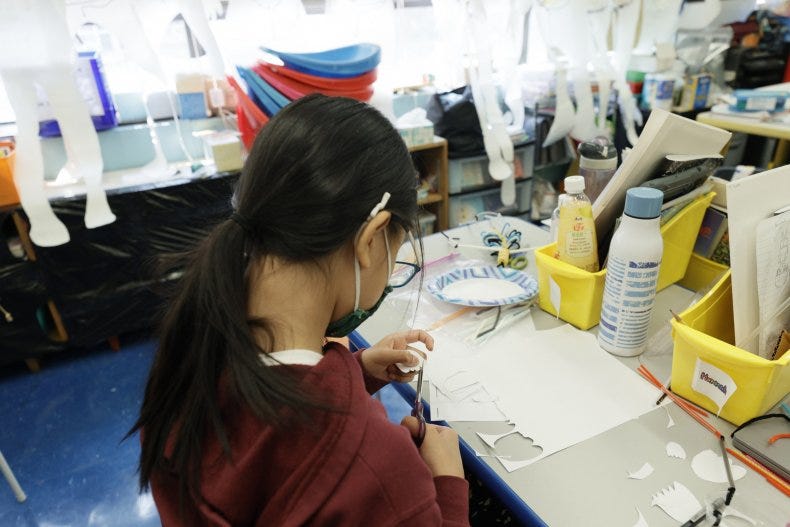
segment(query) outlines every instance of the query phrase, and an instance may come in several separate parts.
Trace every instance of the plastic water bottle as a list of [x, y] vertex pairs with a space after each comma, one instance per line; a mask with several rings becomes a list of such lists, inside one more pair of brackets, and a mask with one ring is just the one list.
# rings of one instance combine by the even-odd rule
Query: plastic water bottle
[[641, 354], [644, 350], [654, 302], [663, 249], [663, 242], [660, 231], [660, 213], [664, 195], [660, 190], [644, 187], [638, 187], [627, 190], [624, 213], [619, 226], [612, 239], [610, 246], [598, 337], [599, 346], [613, 354], [623, 356], [635, 356]]
[[557, 255], [560, 260], [589, 272], [597, 272], [599, 268], [597, 245], [591, 202], [584, 192], [585, 188], [585, 181], [583, 177], [578, 175], [565, 178], [565, 188], [566, 194], [562, 195], [558, 205], [559, 210], [557, 232]]
[[605, 137], [599, 137], [591, 141], [581, 143], [578, 148], [579, 156], [579, 174], [585, 178], [585, 193], [593, 203], [603, 190], [617, 169], [617, 151], [614, 145]]

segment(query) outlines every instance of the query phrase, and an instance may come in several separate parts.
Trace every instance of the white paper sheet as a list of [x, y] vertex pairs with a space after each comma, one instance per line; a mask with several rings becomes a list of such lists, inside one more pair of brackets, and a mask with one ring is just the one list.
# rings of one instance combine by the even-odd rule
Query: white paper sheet
[[[790, 211], [777, 216], [763, 220], [758, 224], [756, 238], [757, 285], [759, 300], [759, 319], [760, 327], [759, 356], [770, 358], [783, 329], [790, 328], [790, 309], [781, 310], [782, 305], [790, 296]], [[787, 199], [790, 205], [790, 195]]]
[[523, 436], [530, 438], [544, 450], [537, 456], [525, 461], [524, 466], [606, 431], [655, 408], [655, 390], [635, 373], [597, 346], [597, 341], [593, 335], [566, 325], [555, 329], [528, 334], [516, 328], [491, 340], [483, 352], [472, 358], [470, 371], [474, 372], [489, 392], [496, 397], [496, 404]]
[[790, 164], [782, 167], [764, 172], [727, 184], [727, 201], [733, 300], [738, 308], [733, 310], [736, 342], [748, 351], [757, 352], [757, 339], [747, 342], [743, 342], [759, 324], [759, 297], [757, 284], [756, 233], [759, 222], [772, 216], [775, 211], [790, 204]]

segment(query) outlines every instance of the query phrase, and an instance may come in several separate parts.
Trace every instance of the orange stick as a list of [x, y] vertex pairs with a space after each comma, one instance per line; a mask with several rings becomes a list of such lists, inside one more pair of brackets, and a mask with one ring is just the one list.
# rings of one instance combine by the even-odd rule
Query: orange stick
[[746, 455], [729, 448], [726, 448], [727, 452], [735, 457], [761, 475], [772, 485], [785, 495], [790, 497], [790, 484], [786, 483], [778, 476], [752, 458]]
[[774, 444], [777, 440], [782, 439], [790, 439], [790, 433], [783, 433], [781, 434], [777, 434], [773, 436], [768, 439], [769, 444]]
[[[636, 370], [643, 375], [648, 381], [666, 394], [669, 394], [668, 390], [644, 365], [640, 365]], [[682, 404], [688, 409], [704, 417], [708, 417], [709, 414], [704, 410], [684, 400]], [[677, 402], [674, 397], [673, 401]]]
[[[722, 437], [722, 434], [715, 427], [700, 416], [691, 405], [677, 396], [662, 385], [658, 387], [680, 407], [718, 438]], [[647, 378], [647, 376], [641, 369], [637, 369], [638, 372]]]
[[429, 331], [437, 329], [442, 326], [463, 315], [478, 308], [466, 306], [440, 319], [432, 324], [428, 329]]

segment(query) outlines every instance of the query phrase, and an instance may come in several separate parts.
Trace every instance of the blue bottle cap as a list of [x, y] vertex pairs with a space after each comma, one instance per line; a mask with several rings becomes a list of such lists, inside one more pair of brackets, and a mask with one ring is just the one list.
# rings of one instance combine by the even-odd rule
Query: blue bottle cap
[[664, 195], [662, 191], [654, 188], [644, 187], [635, 187], [627, 190], [625, 205], [625, 214], [634, 218], [647, 219], [657, 218], [660, 214]]

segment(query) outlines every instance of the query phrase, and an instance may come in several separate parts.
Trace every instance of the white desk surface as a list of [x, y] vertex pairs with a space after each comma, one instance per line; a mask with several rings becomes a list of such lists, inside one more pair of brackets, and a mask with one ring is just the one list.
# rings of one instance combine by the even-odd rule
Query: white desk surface
[[[677, 426], [667, 429], [667, 412], [659, 407], [645, 415], [509, 474], [495, 458], [481, 458], [499, 475], [502, 485], [510, 487], [549, 526], [633, 526], [637, 521], [636, 505], [651, 527], [679, 525], [657, 507], [650, 506], [652, 495], [676, 480], [687, 486], [701, 501], [724, 496], [727, 485], [709, 483], [698, 478], [691, 469], [691, 458], [702, 450], [711, 449], [718, 453], [718, 443], [712, 435], [673, 403], [668, 407]], [[765, 525], [782, 527], [790, 523], [790, 500], [748, 468], [746, 476], [736, 482], [736, 491], [732, 505], [748, 515], [759, 510]], [[370, 344], [389, 333], [403, 328], [398, 325], [409, 318], [385, 302], [377, 313], [358, 330]], [[683, 310], [689, 303], [694, 293], [677, 286], [671, 286], [658, 294], [650, 334], [667, 322], [668, 309]], [[449, 423], [471, 447], [480, 452], [487, 450], [475, 432], [495, 433], [508, 431], [511, 427], [506, 423], [453, 422]], [[497, 443], [497, 453], [519, 459], [533, 457], [531, 441], [513, 433]], [[671, 355], [659, 356], [643, 356], [641, 360], [660, 380], [668, 379], [671, 369]], [[424, 239], [426, 262], [449, 253], [445, 238], [436, 233]], [[534, 306], [532, 318], [537, 330], [555, 327], [563, 323]], [[546, 230], [530, 225], [524, 234], [529, 245], [543, 245], [549, 240]], [[671, 459], [664, 453], [667, 441], [676, 441], [684, 447], [688, 456], [686, 460]], [[626, 473], [637, 469], [647, 460], [656, 471], [644, 480], [628, 479]], [[726, 436], [735, 428], [728, 422], [713, 418], [715, 426]], [[620, 359], [633, 370], [641, 363], [638, 358]], [[535, 259], [531, 254], [528, 270], [536, 275]]]
[[790, 124], [779, 122], [763, 122], [756, 119], [709, 112], [704, 112], [697, 115], [696, 120], [702, 123], [731, 131], [771, 138], [790, 140]]

